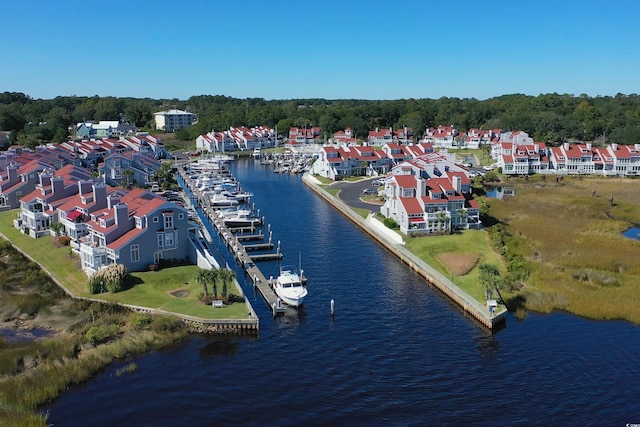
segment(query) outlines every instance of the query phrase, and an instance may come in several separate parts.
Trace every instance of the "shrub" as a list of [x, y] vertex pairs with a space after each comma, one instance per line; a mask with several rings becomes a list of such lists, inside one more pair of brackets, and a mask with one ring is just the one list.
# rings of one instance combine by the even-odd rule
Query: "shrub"
[[142, 329], [146, 327], [152, 323], [153, 319], [152, 315], [146, 314], [136, 314], [133, 319], [133, 323], [135, 328], [140, 329]]
[[152, 321], [150, 325], [150, 329], [157, 332], [175, 332], [185, 327], [181, 320], [175, 317], [167, 316], [156, 316]]
[[94, 326], [89, 329], [85, 335], [85, 337], [91, 344], [96, 345], [104, 343], [108, 341], [119, 332], [119, 326], [114, 324], [107, 326]]
[[396, 222], [396, 221], [391, 218], [386, 218], [383, 220], [383, 224], [387, 227], [391, 229], [397, 228], [398, 226]]
[[153, 264], [149, 264], [148, 268], [150, 272], [151, 271], [159, 271], [160, 267], [160, 265], [155, 263]]
[[58, 242], [64, 246], [69, 246], [70, 244], [71, 238], [68, 236], [62, 236], [58, 238]]
[[96, 272], [89, 278], [88, 287], [88, 293], [95, 294], [100, 292], [104, 289], [108, 291], [114, 293], [121, 291], [123, 288], [128, 272], [125, 266], [121, 264], [110, 264], [109, 266]]

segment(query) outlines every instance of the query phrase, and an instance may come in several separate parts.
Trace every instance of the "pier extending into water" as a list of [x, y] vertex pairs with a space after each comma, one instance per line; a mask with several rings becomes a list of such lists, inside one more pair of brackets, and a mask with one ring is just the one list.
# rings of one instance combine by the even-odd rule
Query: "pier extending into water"
[[[227, 227], [220, 215], [218, 209], [211, 205], [209, 198], [200, 191], [186, 174], [184, 168], [178, 168], [177, 172], [189, 190], [191, 199], [197, 200], [198, 206], [224, 241], [227, 247], [233, 254], [236, 260], [242, 267], [252, 282], [254, 289], [258, 291], [272, 311], [274, 317], [283, 314], [288, 310], [294, 310], [282, 302], [273, 290], [272, 278], [267, 279], [260, 269], [256, 266], [256, 262], [278, 260], [283, 258], [280, 242], [277, 243], [276, 252], [260, 253], [249, 255], [249, 251], [254, 252], [273, 249], [275, 245], [272, 240], [272, 234], [268, 224], [268, 243], [242, 243], [248, 241], [263, 240], [265, 236], [262, 230], [257, 230], [257, 226], [245, 227]], [[261, 226], [265, 226], [263, 220]]]

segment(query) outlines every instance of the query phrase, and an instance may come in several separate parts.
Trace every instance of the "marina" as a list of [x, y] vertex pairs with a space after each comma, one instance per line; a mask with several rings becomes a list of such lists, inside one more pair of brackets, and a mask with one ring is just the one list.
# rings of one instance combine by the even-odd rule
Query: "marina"
[[[193, 335], [174, 347], [116, 362], [84, 383], [75, 385], [45, 408], [53, 425], [204, 425], [299, 425], [312, 424], [363, 425], [446, 425], [457, 424], [486, 425], [594, 425], [599, 419], [625, 426], [631, 414], [640, 413], [635, 384], [640, 345], [640, 330], [636, 325], [620, 321], [597, 322], [562, 312], [545, 315], [532, 313], [519, 320], [508, 313], [507, 327], [493, 335], [421, 277], [325, 201], [307, 189], [300, 175], [279, 174], [251, 159], [239, 159], [230, 166], [235, 177], [254, 194], [253, 201], [271, 225], [275, 243], [281, 239], [286, 264], [298, 264], [298, 252], [312, 287], [300, 310], [289, 309], [272, 319], [270, 310], [241, 270], [238, 279], [261, 322], [258, 336]], [[257, 264], [264, 274], [277, 276], [277, 262]], [[265, 369], [265, 360], [286, 362], [288, 369]], [[274, 393], [289, 372], [294, 372], [304, 381], [290, 381]], [[117, 377], [117, 372], [134, 361], [137, 371]], [[335, 300], [335, 316], [330, 316], [331, 299]], [[233, 265], [230, 252], [220, 249]], [[218, 244], [217, 232], [210, 231]], [[295, 204], [299, 208], [282, 210]]]
[[[274, 244], [270, 225], [265, 223], [265, 218], [260, 216], [254, 205], [250, 208], [234, 206], [241, 203], [245, 205], [250, 203], [249, 197], [234, 200], [233, 206], [229, 209], [226, 203], [220, 204], [220, 200], [225, 196], [218, 192], [220, 182], [224, 180], [227, 186], [232, 186], [241, 191], [239, 184], [234, 179], [225, 166], [226, 161], [218, 161], [214, 169], [215, 173], [211, 175], [209, 170], [200, 169], [201, 164], [196, 171], [190, 169], [189, 163], [176, 168], [184, 191], [194, 209], [199, 209], [223, 240], [226, 247], [233, 255], [236, 261], [242, 268], [251, 281], [254, 289], [259, 292], [274, 316], [285, 314], [287, 310], [295, 310], [298, 304], [287, 305], [276, 293], [274, 287], [276, 281], [271, 277], [267, 278], [256, 264], [260, 262], [277, 261], [282, 259], [281, 243]], [[306, 277], [301, 275], [301, 279], [306, 291]], [[266, 234], [262, 231], [264, 227], [268, 228]], [[202, 174], [208, 174], [205, 179]], [[212, 191], [216, 194], [212, 198]], [[267, 242], [263, 240], [268, 236]]]

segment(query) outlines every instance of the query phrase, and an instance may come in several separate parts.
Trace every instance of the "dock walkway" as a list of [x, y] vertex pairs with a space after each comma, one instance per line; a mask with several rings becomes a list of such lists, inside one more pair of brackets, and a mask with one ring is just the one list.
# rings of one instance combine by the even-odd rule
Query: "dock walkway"
[[222, 238], [228, 248], [249, 277], [255, 289], [257, 289], [271, 310], [274, 316], [284, 314], [288, 309], [293, 310], [280, 301], [273, 289], [270, 282], [256, 265], [256, 262], [263, 261], [278, 260], [283, 258], [279, 241], [275, 252], [249, 255], [248, 251], [260, 251], [274, 249], [269, 225], [269, 239], [267, 243], [242, 244], [246, 241], [255, 241], [264, 239], [265, 235], [255, 227], [242, 227], [228, 228], [220, 217], [218, 211], [211, 206], [210, 202], [186, 175], [185, 171], [180, 168], [178, 172], [185, 184], [189, 189], [192, 199], [195, 199], [202, 212]]

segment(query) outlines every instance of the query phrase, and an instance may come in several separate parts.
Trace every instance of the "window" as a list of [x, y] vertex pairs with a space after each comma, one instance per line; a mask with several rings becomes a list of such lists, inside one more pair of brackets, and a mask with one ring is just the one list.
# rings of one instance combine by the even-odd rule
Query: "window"
[[157, 245], [159, 249], [162, 249], [164, 246], [164, 241], [163, 236], [162, 234], [158, 234], [157, 237]]
[[173, 229], [173, 215], [165, 215], [164, 218], [164, 228], [167, 229]]
[[178, 215], [178, 219], [180, 219], [180, 220], [184, 218], [184, 214], [183, 213], [179, 213]]
[[131, 255], [131, 261], [134, 262], [139, 262], [140, 260], [140, 258], [139, 245], [133, 245], [130, 247]]
[[158, 218], [157, 216], [153, 218], [153, 222], [156, 223], [160, 222], [159, 221], [159, 216]]
[[165, 246], [168, 247], [173, 247], [174, 245], [174, 233], [166, 233], [165, 236]]

